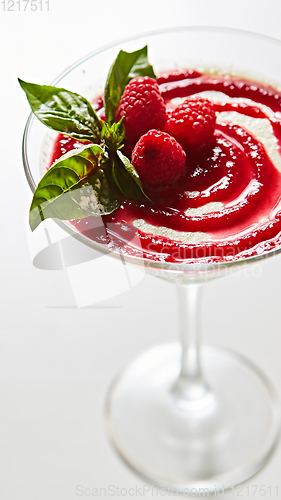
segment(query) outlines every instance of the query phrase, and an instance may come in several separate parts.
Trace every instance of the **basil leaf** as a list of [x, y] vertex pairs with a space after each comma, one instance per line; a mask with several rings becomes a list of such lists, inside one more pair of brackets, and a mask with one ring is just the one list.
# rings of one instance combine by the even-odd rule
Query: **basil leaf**
[[119, 206], [119, 201], [105, 173], [102, 169], [97, 167], [104, 154], [104, 149], [97, 145], [90, 145], [68, 153], [58, 160], [46, 173], [39, 183], [35, 192], [31, 206], [29, 220], [32, 231], [45, 219], [50, 218], [57, 218], [63, 220], [67, 220], [83, 218], [92, 215], [99, 216], [109, 214]]
[[43, 86], [31, 83], [25, 82], [19, 79], [19, 83], [25, 92], [32, 110], [36, 117], [45, 125], [54, 130], [70, 136], [76, 139], [81, 140], [98, 141], [100, 138], [101, 125], [97, 115], [88, 101], [83, 97], [78, 94], [69, 91], [65, 89], [52, 86]]
[[149, 63], [147, 56], [147, 45], [141, 49], [131, 53], [120, 51], [109, 72], [105, 86], [104, 93], [105, 111], [107, 122], [110, 124], [115, 121], [115, 116], [120, 99], [128, 82], [133, 78], [140, 76], [148, 76], [153, 78], [157, 78], [152, 67]]
[[115, 182], [118, 187], [121, 191], [126, 197], [136, 199], [140, 199], [144, 197], [151, 201], [149, 197], [145, 193], [142, 186], [139, 176], [133, 165], [131, 164], [129, 159], [119, 150], [117, 152], [117, 161], [113, 162], [112, 173]]

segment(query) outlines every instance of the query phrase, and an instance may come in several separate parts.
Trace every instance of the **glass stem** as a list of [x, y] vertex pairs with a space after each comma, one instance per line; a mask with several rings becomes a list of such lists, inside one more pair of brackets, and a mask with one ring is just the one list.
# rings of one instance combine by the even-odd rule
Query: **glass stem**
[[201, 367], [201, 359], [200, 316], [200, 310], [202, 291], [202, 284], [190, 284], [188, 285], [177, 285], [178, 293], [180, 325], [180, 333], [182, 348], [181, 368], [179, 376], [172, 392], [181, 400], [191, 402], [202, 398], [210, 391], [203, 378]]

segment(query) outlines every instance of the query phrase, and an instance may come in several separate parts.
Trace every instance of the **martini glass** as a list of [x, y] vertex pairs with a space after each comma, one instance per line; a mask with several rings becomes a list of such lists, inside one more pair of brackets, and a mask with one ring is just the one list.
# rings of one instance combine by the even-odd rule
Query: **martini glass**
[[[201, 346], [200, 331], [200, 302], [203, 283], [230, 272], [234, 266], [247, 265], [278, 253], [281, 248], [255, 257], [233, 262], [209, 264], [203, 262], [171, 264], [130, 257], [124, 251], [124, 259], [128, 265], [139, 266], [144, 264], [147, 272], [161, 279], [170, 281], [178, 290], [180, 322], [180, 342], [158, 346], [141, 355], [128, 366], [113, 383], [106, 401], [106, 419], [110, 438], [117, 452], [127, 465], [151, 484], [184, 492], [215, 492], [219, 486], [227, 488], [245, 481], [263, 467], [277, 444], [280, 427], [279, 399], [273, 386], [262, 371], [241, 355], [217, 347]], [[119, 50], [134, 51], [147, 44], [149, 48], [149, 57], [157, 73], [176, 68], [191, 68], [212, 71], [219, 70], [228, 74], [241, 74], [257, 81], [269, 81], [277, 86], [281, 81], [281, 72], [277, 63], [281, 55], [281, 43], [270, 38], [238, 30], [208, 27], [184, 27], [145, 34], [113, 44], [90, 54], [65, 71], [53, 84], [79, 93], [90, 99], [102, 93], [108, 70]], [[46, 167], [54, 137], [40, 122], [30, 116], [25, 129], [23, 144], [23, 161], [28, 182], [33, 192]], [[79, 233], [69, 222], [56, 221], [60, 226], [83, 244], [103, 253], [108, 253], [108, 248]], [[120, 255], [111, 252], [112, 259]]]

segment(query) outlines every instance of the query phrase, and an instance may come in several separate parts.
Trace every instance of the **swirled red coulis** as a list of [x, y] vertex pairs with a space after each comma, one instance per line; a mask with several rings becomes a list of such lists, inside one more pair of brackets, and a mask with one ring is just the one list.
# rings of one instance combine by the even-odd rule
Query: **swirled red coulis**
[[[157, 79], [167, 109], [171, 109], [189, 97], [197, 94], [212, 101], [216, 114], [216, 123], [213, 139], [207, 146], [186, 151], [186, 168], [180, 179], [169, 187], [153, 195], [153, 202], [124, 199], [120, 207], [111, 214], [102, 217], [102, 224], [94, 216], [72, 222], [77, 230], [89, 238], [114, 250], [122, 249], [126, 255], [158, 262], [218, 262], [225, 262], [257, 255], [278, 248], [281, 244], [281, 93], [269, 85], [226, 75], [210, 75], [191, 70], [166, 72]], [[76, 145], [72, 139], [59, 135], [54, 146], [51, 162]], [[100, 98], [95, 105], [97, 111], [102, 113], [102, 102]]]

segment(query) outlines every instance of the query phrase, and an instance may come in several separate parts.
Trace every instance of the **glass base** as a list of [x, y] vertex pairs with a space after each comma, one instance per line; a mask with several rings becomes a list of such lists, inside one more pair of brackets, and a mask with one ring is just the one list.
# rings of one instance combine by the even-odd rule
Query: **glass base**
[[202, 350], [202, 364], [205, 378], [211, 390], [203, 397], [191, 402], [181, 400], [176, 397], [173, 389], [179, 373], [181, 349], [179, 344], [173, 343], [156, 347], [141, 355], [133, 361], [115, 382], [109, 393], [107, 403], [107, 422], [112, 443], [123, 460], [149, 484], [181, 492], [187, 489], [200, 492], [200, 488], [207, 488], [210, 493], [219, 488], [228, 488], [246, 480], [263, 467], [273, 450], [278, 440], [280, 424], [279, 399], [274, 389], [263, 373], [249, 361], [238, 354], [216, 347], [204, 346]]

